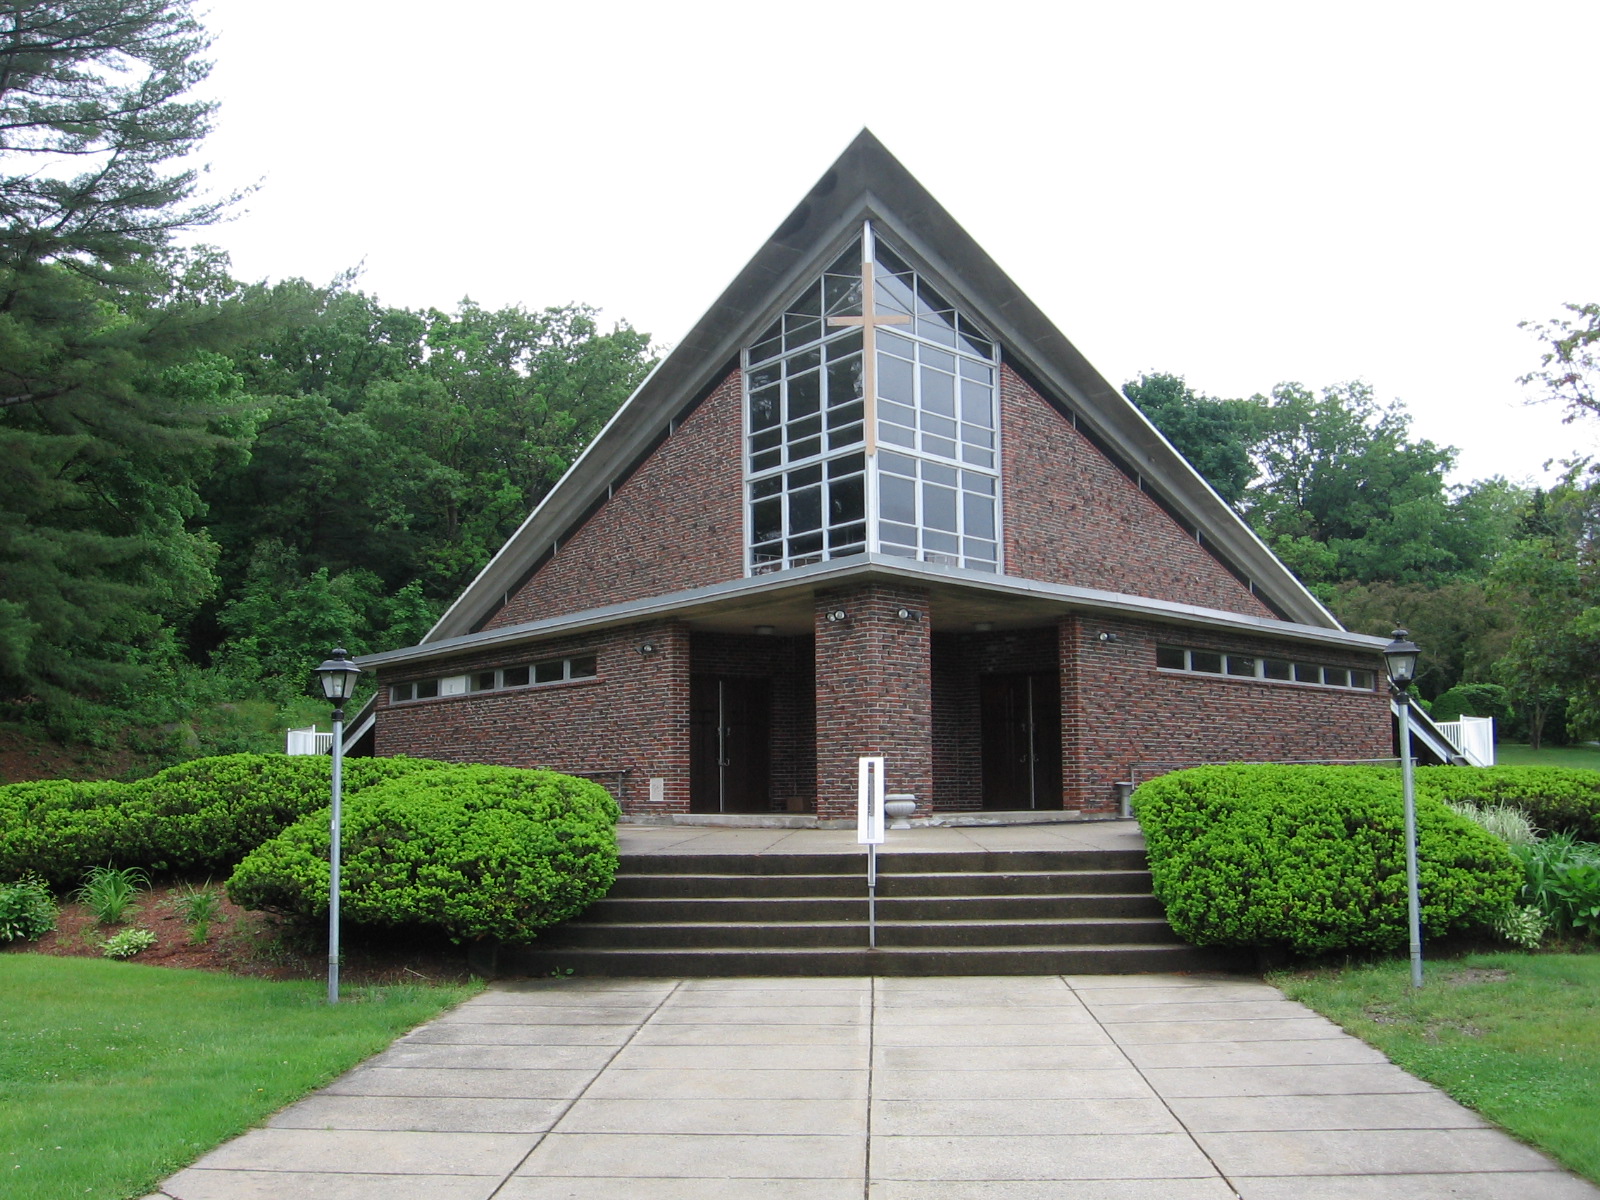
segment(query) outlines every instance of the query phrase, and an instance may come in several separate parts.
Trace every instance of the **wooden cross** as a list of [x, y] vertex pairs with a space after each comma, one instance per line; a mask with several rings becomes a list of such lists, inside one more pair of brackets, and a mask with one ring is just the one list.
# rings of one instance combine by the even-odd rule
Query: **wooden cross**
[[876, 454], [876, 425], [877, 381], [875, 331], [878, 326], [910, 324], [911, 316], [904, 314], [877, 314], [875, 310], [874, 265], [869, 255], [862, 264], [862, 316], [834, 316], [827, 319], [828, 325], [837, 327], [859, 325], [863, 331], [863, 381], [865, 453], [869, 458]]

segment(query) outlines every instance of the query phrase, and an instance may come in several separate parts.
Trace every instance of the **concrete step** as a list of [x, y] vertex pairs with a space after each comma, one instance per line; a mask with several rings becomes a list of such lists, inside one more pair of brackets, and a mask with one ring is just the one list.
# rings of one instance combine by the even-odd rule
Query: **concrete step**
[[[1144, 852], [1136, 850], [1041, 850], [1029, 851], [889, 851], [878, 854], [879, 875], [927, 872], [974, 872], [993, 873], [1072, 870], [1139, 870], [1145, 867]], [[720, 854], [682, 854], [660, 853], [625, 855], [619, 863], [619, 874], [846, 874], [865, 875], [867, 855], [864, 849], [826, 853]]]
[[[623, 950], [687, 948], [728, 948], [797, 949], [868, 946], [869, 930], [865, 917], [850, 922], [822, 921], [785, 924], [758, 921], [702, 922], [645, 921], [634, 923], [570, 923], [543, 939], [547, 946]], [[1171, 944], [1178, 941], [1165, 920], [1144, 918], [957, 921], [936, 922], [879, 920], [877, 934], [879, 947], [964, 947], [969, 946]]]
[[732, 976], [924, 976], [963, 975], [1110, 974], [1240, 969], [1236, 956], [1180, 944], [1128, 944], [1109, 946], [973, 946], [932, 949], [881, 948], [877, 950], [850, 948], [778, 951], [740, 948], [608, 950], [535, 946], [502, 949], [500, 972], [539, 975], [571, 972], [579, 975], [694, 978]]
[[[880, 897], [951, 895], [955, 896], [1041, 894], [1045, 895], [1148, 892], [1151, 885], [1148, 870], [1049, 871], [994, 874], [975, 872], [880, 874], [877, 887]], [[671, 872], [658, 874], [620, 873], [607, 899], [668, 898], [707, 898], [866, 897], [865, 875], [793, 874], [692, 874]]]
[[[868, 904], [864, 886], [855, 896], [699, 897], [609, 897], [593, 904], [580, 919], [585, 923], [704, 922], [754, 922], [787, 923], [865, 920]], [[878, 914], [883, 920], [930, 921], [1161, 917], [1163, 911], [1150, 893], [1071, 894], [1007, 896], [878, 896]]]

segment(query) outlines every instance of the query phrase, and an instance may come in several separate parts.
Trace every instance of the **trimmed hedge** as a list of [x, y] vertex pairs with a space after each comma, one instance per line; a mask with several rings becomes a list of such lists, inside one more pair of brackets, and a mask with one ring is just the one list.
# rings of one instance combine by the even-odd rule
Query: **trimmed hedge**
[[[538, 930], [574, 915], [609, 890], [616, 873], [616, 801], [598, 784], [549, 772], [485, 766], [445, 767], [375, 784], [350, 797], [342, 812], [341, 916], [353, 924], [383, 927], [433, 926], [459, 940], [491, 937], [512, 943], [531, 941]], [[275, 910], [307, 921], [326, 916], [329, 893], [329, 814], [326, 807], [305, 817], [246, 856], [226, 885], [230, 899], [246, 908]]]
[[[1304, 955], [1349, 949], [1387, 951], [1407, 944], [1403, 806], [1397, 769], [1260, 764], [1201, 767], [1159, 777], [1139, 787], [1132, 800], [1146, 840], [1155, 891], [1178, 934], [1196, 945], [1286, 947]], [[1501, 842], [1418, 789], [1419, 877], [1424, 931], [1433, 937], [1455, 929], [1483, 926], [1516, 898], [1523, 872]]]
[[1600, 771], [1536, 766], [1505, 766], [1488, 768], [1424, 767], [1416, 769], [1417, 793], [1444, 801], [1469, 801], [1480, 804], [1505, 804], [1523, 811], [1540, 831], [1551, 833], [1571, 832], [1581, 841], [1600, 843]]
[[[152, 870], [221, 870], [233, 867], [250, 851], [309, 812], [328, 808], [331, 760], [325, 757], [243, 754], [194, 760], [132, 783], [47, 781], [0, 786], [0, 879], [34, 871], [56, 886], [76, 883], [92, 865], [135, 866]], [[344, 761], [344, 789], [351, 794], [385, 780], [438, 769], [442, 764], [420, 759], [364, 758]]]

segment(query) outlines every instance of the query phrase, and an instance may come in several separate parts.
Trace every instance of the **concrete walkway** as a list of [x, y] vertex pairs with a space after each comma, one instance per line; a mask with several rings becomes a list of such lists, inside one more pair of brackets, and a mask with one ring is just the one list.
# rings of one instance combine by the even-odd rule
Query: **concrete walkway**
[[168, 1180], [160, 1194], [182, 1200], [1072, 1200], [1600, 1200], [1600, 1191], [1500, 1132], [1278, 991], [1252, 980], [1149, 975], [985, 978], [554, 980], [500, 986], [399, 1040], [392, 1048]]

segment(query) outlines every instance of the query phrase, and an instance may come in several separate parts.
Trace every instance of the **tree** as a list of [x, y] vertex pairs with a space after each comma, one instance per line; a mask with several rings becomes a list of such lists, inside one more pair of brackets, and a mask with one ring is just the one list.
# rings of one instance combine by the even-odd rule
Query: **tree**
[[173, 231], [213, 221], [232, 198], [197, 200], [198, 170], [173, 165], [196, 149], [208, 131], [215, 103], [186, 98], [211, 69], [202, 56], [210, 42], [185, 0], [12, 0], [0, 7], [0, 261], [15, 269], [58, 260], [85, 271], [122, 266], [162, 249]]
[[1565, 305], [1568, 314], [1545, 322], [1523, 322], [1520, 327], [1532, 331], [1546, 346], [1539, 368], [1520, 378], [1521, 384], [1537, 387], [1542, 394], [1537, 398], [1562, 404], [1567, 410], [1564, 420], [1571, 422], [1579, 417], [1600, 415], [1600, 315], [1600, 304]]
[[1259, 470], [1251, 457], [1261, 430], [1260, 407], [1250, 401], [1217, 399], [1195, 393], [1182, 376], [1162, 373], [1141, 375], [1139, 379], [1124, 384], [1123, 393], [1149, 418], [1206, 481], [1229, 503], [1238, 506]]

